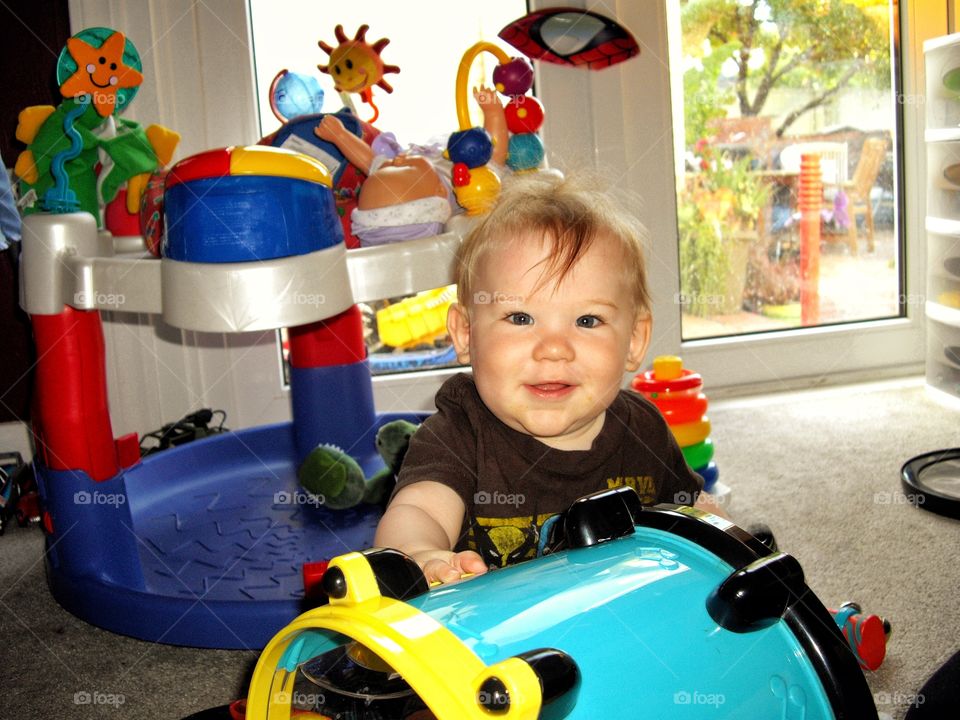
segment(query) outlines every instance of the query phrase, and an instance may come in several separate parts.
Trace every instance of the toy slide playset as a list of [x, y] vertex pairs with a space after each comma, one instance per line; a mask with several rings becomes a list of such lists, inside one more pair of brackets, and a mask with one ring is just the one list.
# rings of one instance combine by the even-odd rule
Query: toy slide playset
[[[460, 238], [455, 232], [435, 232], [436, 178], [448, 182], [459, 213], [482, 214], [499, 192], [499, 172], [532, 171], [542, 164], [542, 106], [528, 95], [533, 75], [528, 62], [481, 43], [465, 54], [457, 87], [460, 127], [448, 143], [449, 178], [433, 165], [413, 164], [375, 144], [380, 132], [351, 112], [318, 113], [323, 97], [314, 84], [282, 73], [274, 84], [276, 112], [289, 122], [262, 145], [213, 149], [182, 160], [165, 172], [177, 134], [117, 119], [142, 80], [136, 48], [119, 32], [97, 27], [72, 37], [57, 63], [64, 100], [59, 108], [24, 110], [17, 136], [29, 146], [16, 163], [22, 189], [35, 195], [23, 228], [23, 307], [31, 317], [37, 346], [35, 456], [51, 591], [61, 605], [90, 623], [144, 640], [201, 647], [264, 648], [245, 701], [202, 713], [197, 718], [633, 718], [641, 706], [657, 717], [875, 718], [877, 714], [847, 634], [868, 626], [856, 606], [842, 608], [835, 621], [806, 586], [800, 565], [725, 520], [684, 506], [641, 507], [633, 490], [606, 491], [579, 501], [550, 524], [540, 558], [456, 584], [429, 588], [415, 563], [398, 552], [369, 548], [405, 444], [422, 415], [377, 413], [358, 303], [440, 289], [406, 302], [390, 321], [407, 343], [437, 333], [439, 310], [451, 302], [449, 261]], [[113, 437], [107, 395], [101, 310], [157, 314], [173, 328], [218, 333], [288, 328], [292, 421], [228, 432], [142, 454], [137, 436]], [[598, 68], [636, 56], [640, 49], [623, 28], [594, 13], [558, 9], [532, 13], [500, 33], [532, 59]], [[703, 447], [710, 429], [699, 377], [669, 359], [636, 381], [667, 416], [691, 463], [715, 483], [716, 469]], [[326, 71], [368, 69], [360, 97], [373, 106], [371, 86], [391, 90], [380, 55], [387, 42], [365, 43], [365, 25], [350, 40], [338, 26]], [[493, 82], [508, 106], [477, 91], [486, 127], [469, 128], [464, 67], [487, 50], [499, 59]], [[103, 232], [137, 226], [143, 239]], [[578, 43], [550, 45], [564, 32]], [[360, 226], [360, 247], [344, 239]], [[414, 177], [421, 196], [403, 194]]]

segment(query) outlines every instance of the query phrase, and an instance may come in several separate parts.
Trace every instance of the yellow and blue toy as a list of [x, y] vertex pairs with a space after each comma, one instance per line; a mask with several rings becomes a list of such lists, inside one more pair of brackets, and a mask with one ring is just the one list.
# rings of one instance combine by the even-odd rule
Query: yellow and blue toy
[[439, 719], [542, 718], [806, 718], [877, 718], [873, 700], [858, 664], [826, 609], [805, 584], [800, 564], [788, 554], [770, 552], [750, 535], [727, 521], [690, 507], [666, 505], [643, 509], [634, 491], [622, 487], [580, 499], [554, 522], [546, 544], [550, 554], [456, 584], [429, 588], [414, 561], [393, 550], [372, 550], [334, 558], [322, 581], [330, 603], [301, 615], [268, 642], [254, 673], [246, 706], [248, 718], [288, 718], [301, 711], [317, 717]]

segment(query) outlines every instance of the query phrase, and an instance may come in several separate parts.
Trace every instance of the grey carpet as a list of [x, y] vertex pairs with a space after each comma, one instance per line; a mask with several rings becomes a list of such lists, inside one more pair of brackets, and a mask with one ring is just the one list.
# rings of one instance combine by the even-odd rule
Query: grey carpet
[[808, 584], [826, 606], [835, 608], [846, 600], [856, 600], [866, 611], [885, 616], [894, 625], [885, 662], [878, 671], [867, 676], [879, 712], [902, 718], [924, 681], [960, 647], [960, 604], [956, 602], [960, 579], [957, 551], [960, 546], [960, 522], [919, 510], [906, 502], [899, 481], [901, 465], [911, 457], [930, 451], [960, 446], [960, 410], [947, 409], [931, 400], [921, 386], [885, 383], [718, 403], [710, 414], [721, 477], [732, 486], [731, 514], [742, 524], [755, 519], [765, 520], [774, 529], [780, 549], [794, 555], [804, 568]]
[[[930, 450], [960, 446], [960, 410], [947, 409], [931, 401], [917, 382], [857, 386], [713, 403], [710, 413], [722, 480], [732, 488], [731, 513], [742, 524], [762, 520], [774, 529], [781, 549], [795, 555], [804, 567], [809, 585], [828, 607], [851, 599], [891, 620], [894, 630], [883, 667], [867, 677], [880, 711], [901, 719], [920, 686], [960, 645], [960, 605], [956, 601], [960, 575], [960, 523], [921, 511], [902, 501], [898, 474], [904, 460]], [[90, 626], [61, 609], [50, 597], [43, 575], [41, 532], [14, 528], [0, 538], [0, 669], [4, 682], [3, 718], [178, 718], [242, 695], [256, 659], [255, 653], [177, 648], [124, 638]]]

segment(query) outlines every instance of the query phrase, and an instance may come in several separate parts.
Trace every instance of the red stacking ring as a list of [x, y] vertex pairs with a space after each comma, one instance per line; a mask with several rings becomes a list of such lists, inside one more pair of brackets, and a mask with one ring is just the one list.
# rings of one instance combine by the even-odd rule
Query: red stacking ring
[[702, 386], [702, 378], [700, 374], [683, 368], [681, 377], [669, 380], [658, 380], [654, 378], [654, 372], [650, 370], [634, 377], [632, 384], [634, 390], [643, 393], [666, 393], [693, 389]]
[[676, 425], [694, 422], [698, 420], [706, 413], [708, 406], [708, 399], [702, 392], [692, 396], [683, 396], [677, 397], [672, 393], [659, 393], [654, 397], [647, 397], [659, 410], [669, 425]]

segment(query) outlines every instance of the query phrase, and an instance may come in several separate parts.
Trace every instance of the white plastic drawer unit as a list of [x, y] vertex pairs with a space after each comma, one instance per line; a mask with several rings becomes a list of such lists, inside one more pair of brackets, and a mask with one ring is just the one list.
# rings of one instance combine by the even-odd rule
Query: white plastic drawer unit
[[929, 41], [924, 44], [926, 59], [926, 119], [927, 141], [944, 139], [941, 134], [955, 133], [960, 127], [960, 48], [953, 35]]
[[[955, 396], [960, 396], [960, 326], [928, 318], [926, 381], [932, 387]], [[960, 322], [960, 311], [954, 311], [958, 316]]]
[[[926, 213], [928, 217], [947, 219], [960, 218], [960, 139], [956, 141], [934, 142], [927, 143], [927, 202]], [[960, 138], [960, 127], [955, 131]]]
[[927, 286], [926, 299], [931, 302], [960, 311], [960, 234], [952, 234], [936, 232], [931, 229], [943, 224], [928, 220], [927, 247]]

